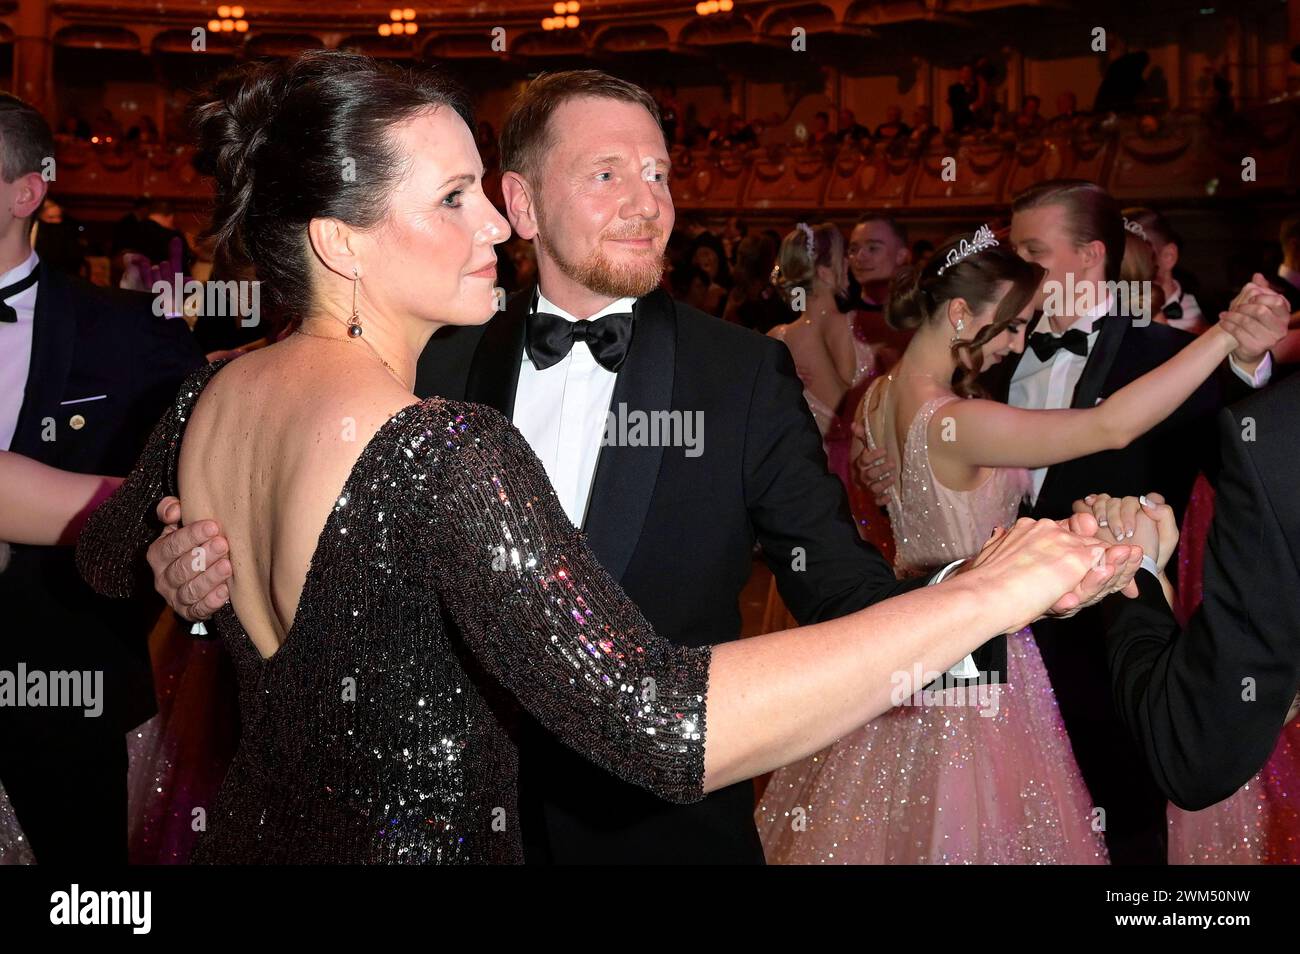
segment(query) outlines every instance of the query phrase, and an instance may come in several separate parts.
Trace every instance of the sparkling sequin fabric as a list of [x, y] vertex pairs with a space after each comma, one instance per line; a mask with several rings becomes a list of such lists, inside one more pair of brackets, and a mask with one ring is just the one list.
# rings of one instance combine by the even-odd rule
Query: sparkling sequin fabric
[[[404, 409], [382, 426], [362, 451], [326, 522], [306, 577], [295, 621], [279, 650], [265, 660], [245, 634], [229, 603], [210, 622], [234, 658], [240, 683], [241, 742], [192, 859], [198, 862], [489, 863], [521, 861], [515, 750], [509, 734], [512, 712], [521, 704], [561, 738], [608, 770], [675, 802], [702, 798], [706, 692], [710, 650], [677, 647], [661, 640], [591, 554], [560, 508], [539, 461], [517, 431], [495, 409], [434, 399]], [[156, 533], [150, 517], [159, 497], [176, 491], [176, 461], [185, 421], [219, 363], [194, 374], [153, 434], [136, 470], [85, 527], [77, 550], [81, 572], [96, 590], [120, 597], [138, 584], [143, 551]]]
[[[1094, 831], [1092, 809], [1036, 645], [1028, 630], [1008, 639], [1006, 684], [951, 689], [920, 701], [905, 692], [906, 702], [812, 757], [776, 772], [755, 813], [769, 863], [850, 864], [1101, 864], [1108, 859], [1100, 830]], [[929, 462], [927, 434], [931, 419], [953, 396], [927, 402], [909, 427], [899, 477], [888, 509], [894, 528], [899, 576], [930, 573], [952, 561], [975, 554], [996, 526], [1013, 523], [1029, 477], [1023, 469], [999, 469], [976, 491], [956, 492], [936, 484]], [[868, 426], [868, 444], [877, 446]]]

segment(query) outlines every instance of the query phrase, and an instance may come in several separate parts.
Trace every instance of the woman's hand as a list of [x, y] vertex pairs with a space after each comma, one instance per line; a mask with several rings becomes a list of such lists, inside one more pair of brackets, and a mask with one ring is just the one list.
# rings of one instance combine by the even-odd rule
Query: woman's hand
[[1132, 542], [1153, 559], [1162, 575], [1180, 537], [1172, 508], [1167, 505], [1162, 495], [1153, 492], [1141, 497], [1114, 498], [1106, 494], [1091, 495], [1073, 504], [1074, 513], [1091, 513], [1096, 519], [1099, 527], [1097, 536], [1105, 542]]
[[1036, 520], [1021, 517], [1010, 530], [997, 530], [965, 572], [979, 577], [980, 586], [988, 586], [993, 598], [1004, 603], [1010, 614], [1010, 623], [1002, 632], [1014, 633], [1050, 610], [1067, 613], [1097, 598], [1126, 574], [1133, 548], [1122, 544], [1109, 547], [1098, 538], [1075, 532], [1088, 525], [1068, 521]]

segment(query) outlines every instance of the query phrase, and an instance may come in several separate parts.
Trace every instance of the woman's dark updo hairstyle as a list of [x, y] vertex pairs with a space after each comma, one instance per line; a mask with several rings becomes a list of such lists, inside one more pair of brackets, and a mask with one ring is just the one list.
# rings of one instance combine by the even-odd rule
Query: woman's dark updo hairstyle
[[[971, 241], [971, 233], [965, 232], [950, 239], [937, 249], [923, 267], [908, 265], [898, 271], [892, 281], [885, 313], [886, 323], [898, 330], [913, 330], [926, 322], [946, 320], [946, 305], [951, 299], [963, 298], [974, 312], [981, 311], [996, 299], [999, 283], [1010, 282], [1011, 286], [996, 308], [991, 322], [972, 338], [955, 342], [952, 347], [960, 372], [953, 386], [955, 392], [964, 397], [983, 396], [977, 381], [981, 368], [983, 345], [999, 335], [1012, 323], [1034, 296], [1046, 273], [1041, 266], [1021, 259], [1010, 247], [1004, 234], [998, 234], [999, 244], [968, 255], [952, 265], [944, 267], [950, 252], [959, 252], [961, 240]], [[971, 364], [968, 369], [960, 358], [964, 352]]]
[[233, 277], [259, 279], [271, 320], [278, 325], [297, 326], [313, 302], [307, 227], [312, 218], [335, 218], [359, 230], [375, 227], [387, 213], [389, 196], [410, 165], [391, 139], [391, 128], [428, 111], [450, 105], [474, 129], [468, 94], [449, 78], [424, 70], [399, 68], [359, 54], [316, 49], [288, 59], [247, 62], [220, 75], [191, 104], [191, 122], [197, 141], [194, 168], [215, 179], [215, 205], [208, 235], [215, 237], [214, 267]]

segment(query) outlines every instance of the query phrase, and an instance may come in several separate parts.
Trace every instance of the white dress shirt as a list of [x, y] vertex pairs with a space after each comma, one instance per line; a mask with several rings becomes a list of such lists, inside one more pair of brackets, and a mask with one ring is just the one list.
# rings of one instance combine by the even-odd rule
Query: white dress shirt
[[[21, 292], [3, 299], [17, 312], [17, 323], [0, 322], [0, 449], [10, 450], [23, 402], [31, 363], [35, 306], [39, 286], [33, 285]], [[0, 288], [7, 287], [29, 276], [40, 263], [34, 249], [23, 263], [0, 275]]]
[[[524, 350], [514, 404], [513, 421], [540, 459], [564, 509], [572, 523], [580, 528], [583, 524], [617, 375], [596, 362], [586, 341], [575, 341], [569, 355], [543, 371], [535, 368]], [[616, 300], [586, 320], [593, 320], [607, 314], [632, 312], [635, 298], [628, 297]], [[539, 291], [537, 311], [552, 313], [572, 322], [580, 320], [552, 303]]]
[[[1026, 346], [1025, 352], [1015, 371], [1010, 385], [1008, 402], [1011, 406], [1028, 409], [1063, 409], [1071, 406], [1076, 388], [1088, 359], [1061, 347], [1046, 362], [1041, 361], [1031, 348]], [[1069, 328], [1084, 331], [1088, 339], [1088, 350], [1090, 355], [1100, 333], [1100, 322], [1096, 331], [1091, 328], [1099, 317], [1108, 313], [1110, 303], [1108, 299], [1078, 317]], [[1261, 388], [1271, 378], [1271, 356], [1267, 354], [1251, 377], [1230, 358], [1230, 364], [1235, 374], [1254, 388]], [[1047, 467], [1032, 469], [1031, 502], [1036, 502], [1047, 473]], [[1045, 316], [1038, 328], [1057, 337]], [[1102, 320], [1131, 320], [1123, 317], [1109, 317]]]

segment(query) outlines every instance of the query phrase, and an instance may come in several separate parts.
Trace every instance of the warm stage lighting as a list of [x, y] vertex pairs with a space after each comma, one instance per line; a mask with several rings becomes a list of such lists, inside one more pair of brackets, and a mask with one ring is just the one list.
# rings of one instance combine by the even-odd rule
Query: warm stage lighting
[[569, 28], [576, 28], [579, 24], [579, 18], [574, 15], [570, 15], [565, 18], [565, 26]]
[[400, 21], [402, 18], [402, 11], [399, 9], [393, 9], [389, 11], [390, 20], [395, 21]]
[[224, 19], [230, 17], [231, 13], [230, 7], [226, 5], [219, 6], [217, 11], [218, 17]]
[[414, 20], [417, 12], [412, 8], [404, 8], [402, 11], [403, 20]]
[[220, 21], [215, 19], [208, 22], [207, 27], [210, 32], [220, 32], [221, 26]]
[[235, 22], [235, 30], [242, 33], [248, 30], [249, 25], [247, 20], [240, 19]]
[[390, 25], [386, 23], [383, 23], [378, 26], [378, 31], [380, 35], [385, 37], [390, 36], [392, 31]]
[[564, 15], [566, 7], [564, 0], [560, 0], [553, 5], [553, 13]]
[[238, 5], [230, 7], [230, 16], [237, 20], [243, 17], [245, 12], [243, 7]]
[[409, 35], [414, 35], [418, 30], [418, 25], [414, 23], [405, 23], [405, 33]]

